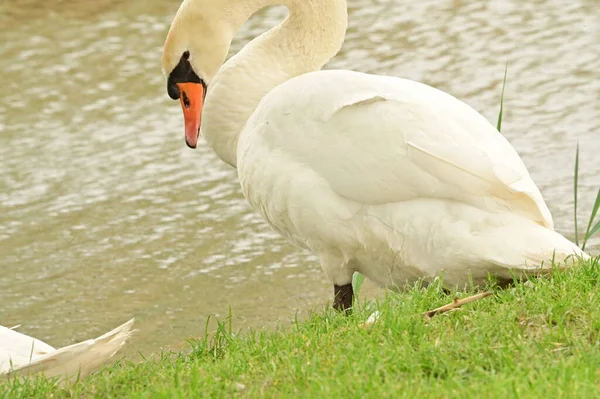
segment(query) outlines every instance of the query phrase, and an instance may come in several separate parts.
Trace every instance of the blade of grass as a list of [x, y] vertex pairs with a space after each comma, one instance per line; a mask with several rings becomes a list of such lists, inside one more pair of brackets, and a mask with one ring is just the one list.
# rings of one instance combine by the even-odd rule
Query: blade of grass
[[579, 158], [579, 141], [577, 141], [576, 154], [575, 162], [574, 179], [574, 223], [575, 243], [578, 247], [579, 245], [578, 222], [577, 218], [578, 196], [578, 180]]
[[589, 238], [593, 237], [593, 236], [599, 232], [600, 232], [600, 221], [598, 221], [594, 227], [589, 231]]
[[595, 219], [599, 208], [600, 208], [600, 190], [599, 188], [597, 194], [591, 215], [589, 220], [584, 239], [582, 245], [582, 250], [584, 250], [588, 240], [595, 235], [598, 230], [600, 230], [600, 221], [592, 228]]
[[589, 235], [588, 239], [592, 237], [599, 232], [600, 232], [600, 221], [590, 230]]
[[360, 290], [365, 278], [361, 273], [355, 272], [352, 278], [352, 282], [353, 292], [356, 297], [358, 297]]
[[508, 61], [507, 60], [505, 67], [501, 96], [500, 109], [498, 117], [497, 125], [497, 129], [500, 133], [501, 131], [502, 122], [503, 114], [503, 105], [505, 89], [507, 76]]

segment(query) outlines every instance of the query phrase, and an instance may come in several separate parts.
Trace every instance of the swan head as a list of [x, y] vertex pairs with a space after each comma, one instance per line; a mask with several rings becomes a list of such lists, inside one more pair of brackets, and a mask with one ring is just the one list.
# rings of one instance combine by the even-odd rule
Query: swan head
[[219, 15], [219, 9], [211, 2], [199, 0], [194, 1], [186, 0], [181, 5], [172, 23], [165, 42], [162, 59], [163, 72], [167, 75], [167, 93], [173, 100], [179, 100], [183, 111], [185, 126], [185, 140], [188, 147], [195, 148], [198, 140], [201, 124], [204, 102], [209, 84], [225, 61], [233, 35], [231, 27], [223, 17]]

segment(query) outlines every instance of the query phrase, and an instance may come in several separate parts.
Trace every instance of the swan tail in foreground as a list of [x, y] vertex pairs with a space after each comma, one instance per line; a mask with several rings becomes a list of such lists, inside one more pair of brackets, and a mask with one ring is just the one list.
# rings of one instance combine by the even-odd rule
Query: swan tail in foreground
[[63, 382], [72, 381], [85, 377], [105, 364], [120, 350], [132, 333], [133, 318], [120, 326], [95, 339], [88, 340], [58, 349], [52, 347], [36, 339], [7, 328], [0, 326], [0, 375], [30, 375], [40, 373], [50, 378], [58, 376]]

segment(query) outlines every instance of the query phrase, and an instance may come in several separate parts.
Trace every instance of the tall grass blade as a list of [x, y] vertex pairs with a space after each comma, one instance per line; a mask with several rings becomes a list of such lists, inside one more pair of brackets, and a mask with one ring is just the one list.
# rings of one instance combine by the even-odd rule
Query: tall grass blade
[[578, 222], [577, 218], [578, 198], [578, 181], [579, 159], [579, 141], [577, 141], [576, 154], [575, 162], [574, 179], [574, 221], [575, 243], [578, 247], [579, 245]]
[[592, 237], [599, 232], [600, 232], [600, 221], [590, 230], [588, 238], [590, 238]]
[[508, 61], [506, 62], [505, 68], [501, 96], [500, 109], [498, 117], [497, 125], [497, 129], [500, 133], [501, 131], [502, 122], [503, 114], [503, 105], [504, 97], [506, 82], [507, 75]]
[[593, 223], [596, 217], [598, 210], [600, 207], [600, 190], [599, 188], [597, 194], [591, 215], [589, 220], [584, 239], [582, 246], [582, 250], [584, 250], [588, 240], [594, 236], [600, 229], [600, 221], [593, 227]]
[[356, 297], [358, 297], [360, 290], [365, 278], [364, 277], [361, 273], [355, 272], [352, 278], [352, 282], [353, 292]]

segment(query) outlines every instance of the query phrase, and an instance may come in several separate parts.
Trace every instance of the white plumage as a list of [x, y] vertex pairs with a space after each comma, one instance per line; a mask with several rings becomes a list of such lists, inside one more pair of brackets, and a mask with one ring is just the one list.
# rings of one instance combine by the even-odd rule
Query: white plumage
[[0, 325], [0, 378], [15, 374], [20, 376], [40, 373], [48, 377], [57, 377], [64, 383], [84, 377], [96, 370], [109, 361], [121, 348], [132, 333], [131, 328], [135, 319], [131, 319], [120, 326], [95, 339], [92, 339], [57, 349], [39, 340]]
[[[196, 100], [197, 110], [183, 102], [187, 136], [194, 132], [187, 120], [202, 120], [201, 133], [220, 159], [237, 168], [244, 196], [275, 230], [297, 245], [308, 249], [319, 256], [323, 269], [335, 286], [348, 286], [356, 270], [381, 285], [400, 287], [420, 279], [428, 281], [443, 273], [445, 282], [452, 285], [483, 281], [490, 275], [509, 280], [514, 273], [533, 272], [574, 255], [587, 257], [576, 245], [554, 231], [550, 212], [516, 151], [491, 123], [471, 107], [452, 96], [427, 85], [405, 79], [338, 70], [319, 71], [341, 47], [348, 22], [345, 0], [184, 0], [175, 18], [164, 46], [163, 67], [171, 82], [187, 82], [181, 71], [193, 71], [209, 86], [205, 103]], [[234, 33], [257, 9], [274, 4], [285, 4], [290, 14], [282, 23], [252, 41], [222, 66]]]
[[486, 280], [489, 273], [505, 279], [511, 278], [511, 270], [538, 268], [541, 262], [562, 261], [569, 255], [582, 254], [576, 246], [554, 231], [551, 215], [541, 195], [514, 149], [490, 123], [472, 108], [444, 92], [410, 80], [345, 71], [319, 71], [291, 79], [267, 94], [249, 120], [239, 139], [237, 167], [244, 193], [252, 206], [278, 231], [296, 244], [310, 249], [320, 256], [326, 272], [337, 285], [347, 283], [355, 270], [383, 285], [400, 285], [420, 279], [431, 280], [444, 269], [444, 281], [450, 285], [467, 283], [470, 274], [474, 280]]

